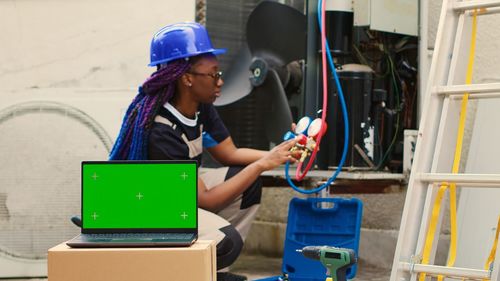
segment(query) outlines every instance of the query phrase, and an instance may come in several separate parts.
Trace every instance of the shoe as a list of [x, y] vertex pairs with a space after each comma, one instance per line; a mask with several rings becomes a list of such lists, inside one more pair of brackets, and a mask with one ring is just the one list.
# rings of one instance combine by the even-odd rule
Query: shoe
[[81, 228], [82, 226], [82, 222], [80, 218], [81, 217], [76, 216], [72, 216], [74, 217], [71, 217], [71, 221], [77, 226]]
[[217, 281], [246, 281], [248, 280], [246, 276], [235, 274], [228, 272], [217, 272]]

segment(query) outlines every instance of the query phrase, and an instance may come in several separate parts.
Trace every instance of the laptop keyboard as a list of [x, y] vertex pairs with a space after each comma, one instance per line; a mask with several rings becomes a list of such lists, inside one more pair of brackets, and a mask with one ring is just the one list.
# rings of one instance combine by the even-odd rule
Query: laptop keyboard
[[86, 234], [87, 237], [93, 240], [93, 239], [100, 240], [104, 239], [117, 240], [182, 240], [191, 239], [193, 236], [193, 234], [187, 233], [115, 233], [111, 234], [107, 233], [108, 234]]

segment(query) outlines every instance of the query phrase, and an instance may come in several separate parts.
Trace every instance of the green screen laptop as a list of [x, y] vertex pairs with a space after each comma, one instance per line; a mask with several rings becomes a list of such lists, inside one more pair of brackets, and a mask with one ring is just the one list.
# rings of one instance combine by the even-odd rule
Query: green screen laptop
[[163, 246], [190, 246], [197, 238], [197, 166], [196, 161], [89, 161], [82, 163], [82, 172], [81, 176], [82, 184], [82, 234], [67, 242], [70, 247], [140, 247]]

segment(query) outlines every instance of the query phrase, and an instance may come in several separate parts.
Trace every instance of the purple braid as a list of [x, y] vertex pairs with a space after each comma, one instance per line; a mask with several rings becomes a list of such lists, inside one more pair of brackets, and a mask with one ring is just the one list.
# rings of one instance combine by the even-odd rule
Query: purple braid
[[148, 160], [147, 149], [147, 138], [155, 117], [162, 106], [173, 97], [176, 87], [176, 82], [191, 66], [191, 62], [181, 59], [169, 63], [167, 66], [161, 68], [150, 76], [139, 89], [139, 92], [130, 105], [124, 117], [120, 131], [109, 157], [110, 160]]

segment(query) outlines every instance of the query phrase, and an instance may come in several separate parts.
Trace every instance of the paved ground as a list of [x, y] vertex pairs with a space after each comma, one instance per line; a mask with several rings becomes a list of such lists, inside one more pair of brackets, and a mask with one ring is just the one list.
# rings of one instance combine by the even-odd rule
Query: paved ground
[[[249, 280], [253, 280], [273, 276], [281, 275], [280, 267], [281, 269], [281, 259], [257, 256], [242, 255], [232, 267], [231, 272], [247, 276]], [[361, 261], [358, 266], [357, 276], [352, 280], [359, 281], [385, 281], [389, 280], [390, 273], [390, 269], [386, 269], [378, 268], [368, 264], [364, 263]], [[2, 279], [2, 281], [47, 281], [47, 279]]]
[[[246, 275], [251, 280], [272, 276], [276, 276], [281, 274], [281, 259], [258, 256], [251, 256], [245, 255], [240, 257], [232, 267], [231, 272]], [[361, 261], [358, 265], [358, 269], [356, 277], [352, 280], [359, 281], [385, 281], [389, 280], [390, 274], [390, 269], [377, 268], [369, 264], [364, 263]]]

